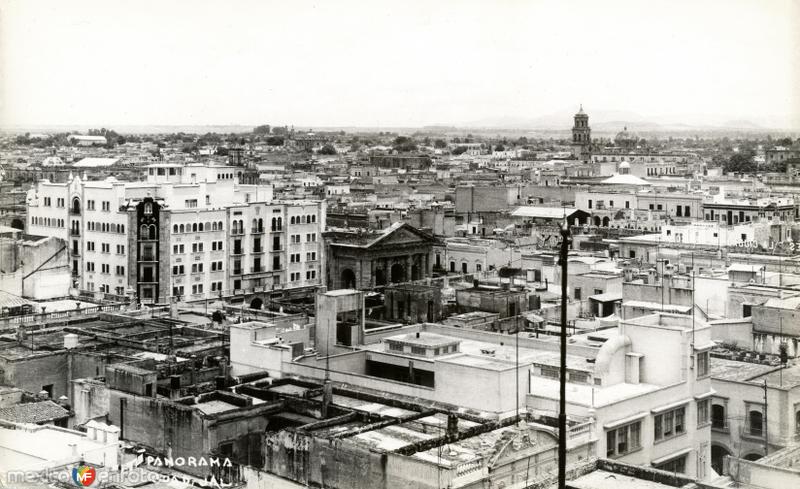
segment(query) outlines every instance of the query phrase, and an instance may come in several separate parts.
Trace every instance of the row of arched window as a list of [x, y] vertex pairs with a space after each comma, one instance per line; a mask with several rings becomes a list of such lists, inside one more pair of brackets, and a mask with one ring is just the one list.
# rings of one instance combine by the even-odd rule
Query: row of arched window
[[223, 231], [223, 221], [215, 221], [217, 222], [212, 222], [185, 224], [173, 224], [173, 234], [196, 232], [215, 231]]
[[[173, 234], [210, 231], [220, 231], [224, 230], [222, 220], [216, 222], [212, 222], [185, 224], [173, 224]], [[310, 215], [290, 216], [290, 224], [317, 223], [316, 215]], [[241, 219], [231, 221], [231, 234], [242, 234], [245, 232], [244, 227], [244, 223]], [[252, 232], [264, 232], [264, 219], [252, 219]], [[271, 223], [271, 231], [281, 231], [283, 227], [283, 222], [282, 217], [273, 217]]]
[[87, 231], [112, 232], [121, 234], [125, 233], [125, 224], [117, 224], [100, 222], [88, 221], [87, 224]]
[[299, 224], [316, 223], [316, 215], [302, 215], [298, 216], [290, 216], [290, 224]]
[[63, 219], [47, 218], [32, 216], [31, 219], [31, 224], [34, 225], [56, 227], [65, 227], [65, 222]]
[[144, 239], [153, 240], [157, 239], [157, 229], [156, 225], [152, 224], [150, 225], [142, 225], [140, 229], [140, 233], [139, 238], [140, 240]]

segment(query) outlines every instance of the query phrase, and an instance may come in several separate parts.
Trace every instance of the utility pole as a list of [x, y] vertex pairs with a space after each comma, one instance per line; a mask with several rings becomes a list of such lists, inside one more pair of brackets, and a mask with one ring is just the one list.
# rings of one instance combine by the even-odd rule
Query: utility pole
[[569, 247], [571, 242], [569, 225], [565, 217], [560, 232], [562, 238], [560, 252], [561, 278], [561, 318], [560, 341], [560, 373], [559, 378], [560, 386], [558, 426], [559, 430], [558, 461], [558, 489], [566, 489], [566, 445], [567, 441], [566, 420], [566, 356], [567, 334], [567, 263]]
[[768, 403], [767, 394], [768, 392], [767, 381], [768, 380], [764, 379], [764, 414], [763, 418], [764, 422], [764, 444], [765, 456], [767, 456], [769, 448], [768, 443], [769, 443], [768, 422]]

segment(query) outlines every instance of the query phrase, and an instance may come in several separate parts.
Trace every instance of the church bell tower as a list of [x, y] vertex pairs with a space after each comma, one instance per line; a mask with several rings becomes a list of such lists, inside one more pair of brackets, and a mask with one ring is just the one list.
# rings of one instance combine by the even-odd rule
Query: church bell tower
[[572, 129], [572, 136], [573, 156], [585, 162], [589, 162], [591, 154], [591, 130], [588, 123], [589, 117], [584, 111], [581, 104], [579, 111], [574, 116], [574, 125]]

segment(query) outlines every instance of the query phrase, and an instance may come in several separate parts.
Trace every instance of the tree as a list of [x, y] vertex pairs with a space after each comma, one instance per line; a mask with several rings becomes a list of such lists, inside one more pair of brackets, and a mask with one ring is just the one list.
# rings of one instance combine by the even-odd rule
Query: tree
[[405, 136], [399, 136], [394, 139], [393, 143], [393, 147], [396, 151], [401, 152], [409, 152], [417, 150], [417, 145], [413, 139]]
[[257, 135], [265, 135], [270, 133], [270, 125], [266, 124], [265, 125], [261, 125], [256, 127], [253, 129], [253, 133]]
[[322, 148], [317, 151], [318, 154], [323, 155], [336, 155], [337, 153], [336, 149], [332, 145], [328, 143], [329, 144], [325, 144]]
[[463, 146], [458, 146], [452, 150], [452, 154], [455, 155], [460, 155], [466, 152], [467, 151], [467, 147]]
[[212, 321], [216, 323], [220, 323], [221, 324], [225, 319], [225, 315], [221, 310], [217, 310], [212, 313]]
[[283, 146], [284, 144], [284, 138], [279, 136], [272, 136], [266, 139], [266, 144], [270, 146]]
[[505, 147], [501, 144], [499, 144], [495, 147], [495, 151], [498, 152], [500, 152], [505, 151]]
[[443, 149], [447, 147], [447, 143], [444, 140], [440, 139], [436, 139], [434, 142], [434, 148], [439, 149]]
[[758, 169], [754, 161], [754, 153], [751, 151], [743, 151], [738, 153], [733, 154], [724, 166], [725, 172], [746, 173], [755, 173]]

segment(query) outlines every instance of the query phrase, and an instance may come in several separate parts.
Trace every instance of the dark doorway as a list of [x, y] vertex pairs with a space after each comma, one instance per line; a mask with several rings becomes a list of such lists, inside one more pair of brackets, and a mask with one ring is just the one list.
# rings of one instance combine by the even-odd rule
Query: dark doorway
[[390, 279], [392, 283], [399, 283], [405, 281], [405, 275], [404, 270], [402, 265], [398, 264], [394, 264], [391, 268]]
[[252, 299], [250, 304], [250, 308], [259, 310], [262, 308], [263, 304], [263, 300], [261, 298], [255, 297], [257, 298]]
[[379, 268], [380, 269], [376, 269], [375, 274], [375, 284], [379, 286], [386, 285], [386, 275], [384, 270]]
[[711, 450], [711, 465], [715, 472], [721, 475], [723, 474], [723, 469], [724, 457], [730, 455], [729, 451], [723, 447], [719, 445], [712, 445]]
[[24, 225], [21, 219], [16, 218], [11, 221], [11, 227], [17, 229], [23, 230], [24, 229]]
[[411, 280], [418, 280], [420, 279], [419, 274], [419, 268], [417, 265], [413, 265], [411, 269]]
[[354, 289], [356, 286], [356, 278], [354, 272], [350, 269], [344, 269], [341, 273], [341, 282], [342, 288], [349, 289]]

